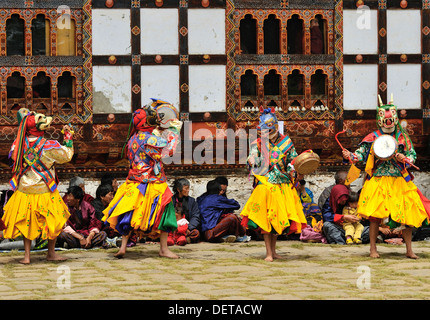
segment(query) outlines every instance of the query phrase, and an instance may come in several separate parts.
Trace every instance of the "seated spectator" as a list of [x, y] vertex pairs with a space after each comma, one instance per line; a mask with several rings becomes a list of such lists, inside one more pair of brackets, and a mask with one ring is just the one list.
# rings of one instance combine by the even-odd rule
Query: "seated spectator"
[[103, 216], [103, 211], [109, 204], [112, 200], [114, 191], [112, 185], [108, 184], [102, 184], [97, 188], [96, 193], [96, 199], [94, 199], [91, 203], [91, 204], [94, 208], [96, 213], [96, 216], [100, 221], [104, 215]]
[[222, 176], [218, 177], [214, 180], [221, 184], [221, 195], [227, 197], [228, 179], [226, 177]]
[[[76, 186], [80, 187], [83, 191], [84, 192], [84, 196], [83, 200], [88, 202], [91, 203], [94, 199], [94, 197], [89, 194], [85, 193], [85, 181], [82, 177], [76, 176], [72, 178], [71, 178], [69, 182], [69, 189], [72, 187]], [[67, 203], [66, 196], [66, 194], [63, 198], [64, 202]]]
[[233, 210], [238, 210], [240, 207], [239, 203], [233, 199], [229, 199], [222, 195], [221, 185], [216, 180], [208, 181], [206, 193], [197, 198], [197, 202], [199, 206], [202, 225], [202, 231], [204, 234], [204, 239], [209, 242], [235, 242], [239, 236], [241, 237], [245, 236], [245, 229], [241, 224], [241, 220], [237, 215], [233, 213]]
[[359, 220], [360, 221], [352, 223], [344, 222], [343, 224], [343, 228], [345, 232], [346, 239], [346, 243], [349, 244], [355, 243], [360, 244], [362, 243], [361, 238], [362, 232], [364, 227], [360, 222], [361, 219], [357, 212], [357, 209], [359, 197], [359, 193], [357, 192], [350, 191], [349, 196], [348, 202], [344, 207], [342, 212], [344, 216], [347, 215], [353, 215], [358, 216]]
[[174, 195], [172, 199], [174, 202], [175, 208], [182, 207], [182, 211], [184, 215], [186, 220], [189, 221], [188, 228], [186, 232], [187, 242], [192, 243], [197, 243], [200, 239], [200, 215], [199, 208], [196, 201], [193, 197], [189, 196], [190, 187], [190, 183], [186, 178], [181, 178], [175, 180], [172, 187]]
[[[113, 187], [109, 184], [105, 184], [99, 186], [96, 191], [96, 199], [91, 202], [91, 204], [95, 210], [95, 214], [98, 220], [102, 221], [103, 214], [103, 210], [105, 210], [113, 198]], [[107, 223], [102, 223], [101, 231], [106, 232], [108, 238], [122, 237], [117, 231], [116, 231]]]
[[[339, 184], [334, 186], [330, 194], [330, 196], [325, 203], [322, 210], [323, 222], [323, 232], [329, 244], [346, 244], [345, 232], [342, 227], [343, 222], [352, 223], [360, 222], [360, 218], [354, 215], [342, 214], [342, 211], [349, 197], [349, 188], [344, 185]], [[362, 234], [362, 242], [365, 243], [369, 241], [369, 227], [364, 227]]]
[[337, 171], [335, 175], [335, 184], [328, 186], [330, 187], [325, 188], [321, 194], [318, 199], [318, 205], [321, 211], [327, 199], [329, 198], [332, 188], [336, 185], [341, 184], [339, 185], [344, 185], [347, 177], [348, 172], [346, 171]]
[[117, 180], [112, 174], [108, 173], [102, 176], [100, 185], [108, 184], [112, 186], [113, 190], [113, 194], [115, 195], [115, 194], [118, 189], [119, 185]]
[[297, 186], [297, 190], [299, 194], [302, 204], [305, 203], [313, 203], [313, 193], [310, 189], [306, 187], [306, 182], [303, 178], [299, 181], [299, 185]]
[[[313, 193], [310, 189], [306, 187], [306, 182], [303, 178], [298, 185], [297, 188], [303, 207], [303, 211], [307, 221], [307, 236], [306, 240], [311, 243], [314, 239], [316, 243], [323, 239], [322, 230], [322, 216], [321, 211], [317, 204], [314, 203], [314, 198]], [[286, 238], [295, 240], [298, 235], [291, 235], [295, 238], [289, 237]], [[298, 236], [299, 240], [303, 240], [303, 231], [302, 234]]]
[[68, 189], [66, 196], [68, 208], [71, 214], [63, 230], [57, 239], [57, 243], [61, 248], [66, 242], [69, 248], [89, 248], [106, 246], [106, 232], [101, 231], [102, 223], [96, 216], [95, 211], [91, 204], [84, 200], [84, 191], [78, 186], [74, 186]]
[[185, 217], [183, 213], [182, 207], [177, 206], [175, 209], [176, 218], [178, 227], [176, 231], [172, 232], [171, 231], [168, 235], [167, 244], [170, 246], [177, 244], [176, 245], [184, 246], [187, 242], [186, 236], [186, 232], [188, 229], [188, 222]]

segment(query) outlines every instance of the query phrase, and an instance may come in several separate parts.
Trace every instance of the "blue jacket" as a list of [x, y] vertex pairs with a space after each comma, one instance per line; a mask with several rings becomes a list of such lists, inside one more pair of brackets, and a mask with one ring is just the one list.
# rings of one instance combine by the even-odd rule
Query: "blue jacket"
[[[188, 228], [191, 231], [195, 229], [199, 230], [200, 228], [200, 215], [199, 208], [196, 201], [193, 197], [187, 196], [180, 200], [186, 202], [186, 203], [187, 204], [183, 203], [185, 218], [189, 221]], [[176, 195], [173, 196], [175, 204], [180, 201], [177, 197]]]
[[217, 224], [221, 215], [225, 213], [229, 213], [240, 208], [240, 204], [234, 199], [229, 199], [224, 196], [216, 194], [204, 194], [197, 198], [197, 203], [199, 207], [201, 219], [201, 223], [202, 233], [215, 227]]

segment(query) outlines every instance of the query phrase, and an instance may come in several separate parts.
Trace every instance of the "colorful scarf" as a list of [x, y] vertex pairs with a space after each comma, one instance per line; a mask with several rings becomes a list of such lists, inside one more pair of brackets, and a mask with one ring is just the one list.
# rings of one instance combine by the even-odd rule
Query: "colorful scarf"
[[333, 187], [333, 188], [330, 194], [329, 202], [330, 206], [332, 209], [334, 214], [342, 214], [338, 212], [340, 202], [345, 199], [346, 200], [348, 199], [349, 193], [349, 189], [344, 185], [338, 184]]

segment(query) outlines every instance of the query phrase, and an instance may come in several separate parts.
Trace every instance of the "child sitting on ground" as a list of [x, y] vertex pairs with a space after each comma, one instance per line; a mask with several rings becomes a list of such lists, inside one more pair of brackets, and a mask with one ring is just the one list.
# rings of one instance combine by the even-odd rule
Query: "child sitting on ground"
[[189, 222], [185, 219], [185, 214], [183, 214], [182, 208], [183, 207], [179, 206], [175, 208], [176, 218], [178, 226], [177, 230], [168, 234], [167, 244], [170, 246], [174, 245], [174, 244], [178, 245], [183, 246], [187, 243], [186, 236], [186, 230], [187, 232]]
[[[352, 243], [360, 244], [362, 243], [361, 238], [362, 232], [364, 228], [360, 222], [351, 223], [347, 222], [343, 222], [343, 228], [345, 232], [346, 244], [354, 244]], [[357, 209], [359, 194], [356, 192], [350, 191], [348, 201], [343, 209], [342, 214], [345, 215], [353, 215], [357, 216]]]

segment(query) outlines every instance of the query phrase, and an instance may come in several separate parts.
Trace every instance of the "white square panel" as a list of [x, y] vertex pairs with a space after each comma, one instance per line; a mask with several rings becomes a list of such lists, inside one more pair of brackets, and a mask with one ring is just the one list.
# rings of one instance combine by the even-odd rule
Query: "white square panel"
[[226, 112], [226, 66], [212, 65], [194, 66], [189, 66], [189, 112]]
[[93, 113], [126, 113], [131, 112], [131, 67], [127, 66], [93, 66]]
[[344, 110], [376, 109], [378, 98], [378, 65], [344, 65]]
[[189, 54], [225, 54], [225, 9], [188, 9], [188, 36]]
[[390, 97], [392, 93], [394, 97], [394, 104], [400, 109], [404, 109], [421, 108], [421, 64], [415, 64], [402, 65], [396, 64], [389, 64], [387, 67], [387, 96]]
[[378, 35], [377, 14], [377, 10], [373, 10], [367, 9], [365, 6], [356, 10], [343, 10], [343, 50], [345, 54], [378, 54]]
[[141, 9], [140, 19], [141, 27], [141, 52], [144, 54], [178, 54], [179, 39], [178, 24], [178, 9]]
[[142, 105], [145, 105], [151, 102], [151, 98], [160, 99], [172, 103], [179, 111], [179, 66], [171, 66], [164, 65], [160, 66], [141, 66], [141, 79], [142, 84], [141, 89]]
[[387, 10], [387, 52], [393, 54], [408, 54], [421, 53], [421, 14], [420, 10]]
[[131, 54], [131, 42], [130, 19], [130, 10], [118, 9], [113, 10], [109, 9], [94, 9], [92, 12], [92, 51], [93, 55], [122, 55]]

